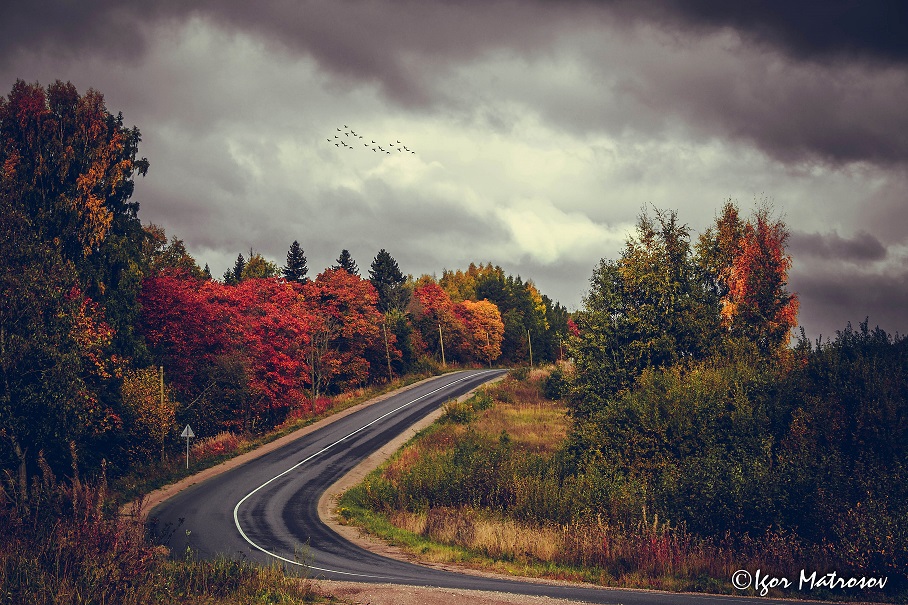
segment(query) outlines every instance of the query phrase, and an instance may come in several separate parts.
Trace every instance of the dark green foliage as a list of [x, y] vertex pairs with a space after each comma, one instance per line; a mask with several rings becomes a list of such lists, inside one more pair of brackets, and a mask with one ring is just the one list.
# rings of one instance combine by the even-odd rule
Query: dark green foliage
[[635, 378], [647, 368], [660, 368], [704, 358], [709, 355], [719, 340], [719, 303], [691, 252], [688, 227], [678, 224], [676, 213], [657, 211], [654, 219], [643, 213], [638, 220], [636, 236], [629, 238], [619, 261], [602, 260], [591, 278], [591, 287], [582, 311], [576, 315], [581, 337], [573, 342], [572, 352], [577, 364], [577, 379], [574, 400], [574, 413], [582, 417], [601, 407], [604, 401], [632, 385]]
[[282, 270], [284, 278], [290, 281], [304, 283], [308, 280], [306, 276], [308, 271], [306, 258], [303, 251], [300, 247], [298, 241], [294, 240], [287, 255], [287, 262]]
[[401, 272], [396, 261], [385, 249], [381, 249], [372, 262], [369, 273], [369, 279], [378, 294], [378, 310], [384, 314], [391, 310], [404, 311], [409, 301], [409, 291], [406, 287], [406, 278]]
[[7, 98], [0, 98], [0, 211], [3, 249], [0, 253], [0, 344], [3, 377], [0, 386], [0, 464], [6, 466], [17, 446], [32, 467], [41, 448], [54, 469], [66, 468], [60, 457], [70, 439], [99, 457], [113, 450], [112, 434], [118, 423], [117, 379], [110, 360], [145, 362], [148, 354], [134, 327], [139, 310], [137, 295], [146, 270], [145, 235], [137, 216], [138, 202], [131, 201], [135, 176], [147, 174], [148, 161], [137, 157], [139, 130], [124, 127], [122, 116], [109, 114], [99, 92], [90, 90], [81, 96], [72, 84], [57, 81], [46, 89], [18, 80]]
[[359, 276], [359, 270], [356, 262], [352, 258], [348, 250], [343, 248], [336, 262], [337, 264], [331, 267], [333, 269], [343, 269], [352, 275]]
[[392, 370], [397, 377], [409, 372], [418, 371], [417, 366], [419, 359], [418, 352], [414, 349], [412, 337], [414, 330], [413, 326], [407, 315], [403, 311], [392, 310], [385, 314], [385, 320], [384, 327], [387, 331], [389, 338], [393, 338], [394, 345], [400, 352], [400, 357], [392, 359]]
[[560, 400], [568, 394], [569, 386], [569, 382], [563, 371], [560, 367], [556, 367], [542, 382], [542, 392], [545, 397], [552, 400]]
[[234, 284], [238, 283], [243, 279], [243, 275], [246, 265], [246, 261], [241, 252], [236, 259], [234, 267], [232, 271], [231, 279], [230, 283]]
[[760, 538], [768, 528], [788, 533], [809, 548], [825, 548], [831, 563], [841, 571], [891, 575], [893, 582], [904, 582], [908, 553], [908, 534], [903, 530], [908, 508], [908, 340], [892, 338], [880, 330], [869, 331], [865, 322], [857, 332], [848, 327], [833, 341], [813, 348], [805, 342], [785, 357], [765, 357], [751, 342], [732, 343], [718, 356], [687, 368], [646, 369], [632, 386], [577, 423], [570, 439], [578, 470], [604, 463], [643, 488], [647, 508], [703, 537], [737, 536], [740, 540]]

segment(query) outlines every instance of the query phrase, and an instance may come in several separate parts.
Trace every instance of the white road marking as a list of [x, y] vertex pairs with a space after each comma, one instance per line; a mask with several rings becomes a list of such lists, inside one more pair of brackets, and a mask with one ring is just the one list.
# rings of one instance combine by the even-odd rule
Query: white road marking
[[335, 573], [344, 575], [376, 579], [392, 579], [388, 577], [353, 573], [316, 567], [280, 556], [265, 549], [251, 540], [242, 529], [238, 517], [238, 512], [241, 505], [254, 494], [274, 481], [285, 475], [349, 438], [394, 413], [409, 406], [414, 403], [460, 382], [491, 371], [492, 370], [484, 370], [476, 374], [470, 374], [436, 389], [402, 405], [390, 411], [325, 447], [265, 482], [244, 496], [236, 505], [233, 513], [235, 524], [240, 534], [251, 546], [268, 555], [287, 563], [323, 572]]

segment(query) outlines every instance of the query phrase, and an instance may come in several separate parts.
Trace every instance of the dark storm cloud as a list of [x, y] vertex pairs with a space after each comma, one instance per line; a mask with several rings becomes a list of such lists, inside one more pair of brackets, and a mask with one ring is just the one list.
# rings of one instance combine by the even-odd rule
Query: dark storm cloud
[[13, 58], [17, 50], [50, 50], [65, 56], [92, 54], [119, 60], [139, 57], [148, 46], [150, 29], [142, 24], [177, 23], [195, 16], [230, 30], [256, 34], [264, 41], [291, 52], [314, 57], [323, 69], [357, 83], [373, 82], [381, 86], [386, 95], [404, 106], [420, 106], [430, 101], [424, 85], [425, 70], [434, 71], [478, 55], [490, 48], [507, 48], [519, 53], [542, 52], [560, 32], [559, 24], [576, 22], [577, 12], [553, 10], [540, 2], [396, 2], [344, 3], [338, 2], [250, 3], [243, 0], [212, 0], [192, 2], [173, 0], [137, 3], [105, 2], [76, 3], [70, 0], [40, 0], [22, 8], [4, 4], [0, 10], [0, 56]]
[[905, 310], [908, 306], [908, 271], [903, 270], [884, 274], [867, 273], [851, 268], [839, 266], [832, 269], [803, 271], [791, 274], [790, 289], [798, 293], [800, 300], [799, 322], [813, 339], [818, 336], [831, 337], [838, 330], [843, 330], [850, 321], [855, 327], [867, 318], [871, 327], [878, 326], [890, 333], [905, 333]]
[[[456, 75], [458, 69], [483, 60], [496, 50], [526, 66], [545, 61], [563, 51], [572, 59], [582, 59], [597, 78], [585, 91], [565, 89], [531, 76], [528, 83], [513, 83], [493, 93], [542, 110], [548, 120], [579, 132], [629, 133], [632, 137], [661, 135], [683, 121], [688, 134], [703, 140], [715, 137], [743, 140], [783, 163], [820, 162], [836, 165], [867, 161], [883, 164], [908, 161], [908, 114], [903, 107], [908, 91], [908, 4], [848, 1], [739, 3], [698, 1], [545, 3], [536, 1], [460, 2], [342, 2], [256, 3], [234, 0], [75, 3], [70, 0], [45, 1], [0, 9], [0, 55], [14, 62], [19, 50], [47, 50], [64, 55], [93, 54], [116, 60], [135, 60], [161, 32], [194, 16], [228, 31], [249, 33], [271, 48], [277, 60], [310, 56], [323, 71], [339, 78], [331, 85], [339, 88], [373, 84], [398, 106], [425, 111], [476, 107], [496, 83], [483, 87], [474, 82], [462, 96], [441, 84]], [[628, 19], [637, 24], [651, 24], [687, 39], [686, 46], [730, 28], [739, 34], [744, 47], [730, 50], [720, 44], [691, 55], [652, 40], [639, 53], [622, 55], [616, 45], [635, 40], [620, 24]], [[586, 47], [576, 41], [577, 33], [587, 33]], [[798, 62], [822, 58], [817, 65]], [[774, 54], [786, 57], [780, 66]]]
[[710, 29], [729, 27], [741, 32], [744, 37], [762, 44], [782, 49], [794, 58], [816, 60], [836, 60], [844, 58], [854, 58], [884, 62], [908, 62], [908, 3], [887, 0], [864, 1], [844, 0], [766, 0], [758, 2], [731, 2], [720, 0], [660, 0], [656, 2], [635, 2], [618, 2], [624, 10], [637, 12], [640, 17], [676, 24], [680, 21], [688, 26]]
[[21, 51], [46, 51], [55, 56], [69, 57], [87, 54], [118, 57], [130, 61], [143, 55], [146, 49], [145, 23], [154, 19], [157, 12], [154, 3], [144, 3], [140, 9], [137, 3], [124, 3], [117, 0], [103, 0], [88, 2], [69, 0], [34, 0], [18, 2], [14, 1], [0, 3], [0, 66], [16, 63]]
[[860, 263], [884, 260], [887, 256], [887, 250], [879, 240], [867, 232], [860, 232], [849, 238], [844, 238], [835, 233], [808, 233], [795, 231], [791, 234], [789, 242], [791, 255], [795, 258], [819, 258], [830, 261], [844, 261], [854, 263]]

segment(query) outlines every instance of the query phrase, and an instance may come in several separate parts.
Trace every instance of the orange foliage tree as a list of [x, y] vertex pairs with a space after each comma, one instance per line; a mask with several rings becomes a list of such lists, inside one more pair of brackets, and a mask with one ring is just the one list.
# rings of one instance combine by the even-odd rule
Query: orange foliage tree
[[722, 323], [733, 335], [747, 338], [755, 342], [761, 350], [769, 351], [788, 344], [792, 328], [796, 327], [799, 304], [797, 295], [787, 291], [788, 272], [792, 263], [791, 257], [784, 251], [789, 232], [781, 220], [771, 220], [768, 209], [764, 208], [757, 211], [753, 219], [744, 224], [734, 257], [728, 270], [727, 293], [722, 299]]
[[504, 326], [499, 309], [495, 304], [485, 300], [477, 301], [465, 300], [454, 305], [454, 312], [461, 320], [465, 327], [464, 331], [466, 355], [477, 361], [487, 361], [489, 365], [501, 355], [501, 346], [504, 334]]

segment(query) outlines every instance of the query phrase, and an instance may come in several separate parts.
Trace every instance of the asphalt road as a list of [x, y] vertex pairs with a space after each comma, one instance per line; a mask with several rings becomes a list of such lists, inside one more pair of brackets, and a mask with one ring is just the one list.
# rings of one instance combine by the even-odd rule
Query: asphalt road
[[744, 603], [786, 603], [782, 601], [714, 595], [678, 594], [531, 583], [447, 572], [382, 557], [347, 542], [321, 522], [316, 509], [320, 495], [358, 463], [446, 401], [467, 392], [503, 373], [498, 370], [449, 373], [400, 393], [346, 417], [252, 461], [186, 489], [150, 511], [149, 516], [162, 540], [179, 556], [189, 547], [197, 557], [210, 558], [220, 555], [266, 563], [281, 560], [287, 569], [318, 578], [484, 590], [572, 599], [596, 603], [659, 603], [685, 605], [738, 601]]

